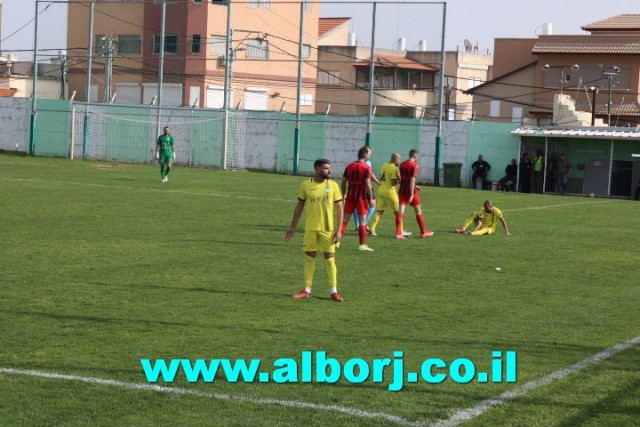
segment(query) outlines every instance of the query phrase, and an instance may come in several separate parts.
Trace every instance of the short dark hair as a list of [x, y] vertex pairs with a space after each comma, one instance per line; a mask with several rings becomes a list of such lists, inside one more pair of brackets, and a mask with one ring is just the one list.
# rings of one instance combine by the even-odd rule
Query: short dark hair
[[419, 154], [417, 149], [411, 149], [409, 152], [409, 156], [410, 158], [415, 156], [415, 155]]
[[327, 159], [317, 159], [314, 163], [314, 168], [317, 168], [323, 166], [327, 164], [330, 165], [331, 163], [331, 161]]
[[358, 159], [365, 159], [369, 151], [369, 147], [364, 146], [358, 150], [358, 155], [357, 153]]

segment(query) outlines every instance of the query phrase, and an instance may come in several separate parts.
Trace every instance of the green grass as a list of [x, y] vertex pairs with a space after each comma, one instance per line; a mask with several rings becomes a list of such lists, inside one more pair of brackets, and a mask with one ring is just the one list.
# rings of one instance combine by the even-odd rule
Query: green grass
[[[288, 246], [283, 241], [302, 178], [260, 173], [174, 168], [168, 184], [160, 184], [158, 167], [0, 155], [0, 192], [3, 207], [0, 254], [0, 368], [145, 384], [140, 358], [261, 358], [266, 366], [281, 357], [299, 359], [303, 350], [323, 350], [338, 360], [385, 358], [402, 349], [407, 370], [418, 370], [422, 360], [433, 356], [449, 361], [462, 356], [475, 361], [480, 371], [489, 369], [492, 350], [515, 350], [518, 354], [518, 384], [457, 384], [449, 380], [441, 384], [412, 383], [396, 394], [387, 390], [388, 383], [287, 384], [227, 383], [219, 375], [215, 383], [189, 383], [183, 378], [165, 386], [244, 398], [240, 401], [130, 389], [112, 385], [0, 372], [0, 416], [3, 425], [128, 426], [283, 425], [396, 425], [393, 421], [313, 408], [299, 408], [259, 402], [271, 399], [340, 406], [370, 413], [383, 413], [418, 423], [433, 423], [497, 395], [571, 365], [640, 335], [639, 239], [640, 203], [624, 200], [481, 192], [470, 190], [426, 187], [422, 194], [427, 223], [437, 234], [431, 239], [416, 239], [417, 225], [409, 213], [404, 223], [415, 235], [404, 242], [393, 240], [393, 216], [386, 212], [376, 237], [368, 240], [375, 253], [358, 253], [356, 236], [351, 227], [337, 255], [339, 286], [345, 304], [329, 301], [324, 262], [317, 262], [314, 299], [295, 302], [289, 295], [302, 289], [302, 229]], [[640, 348], [632, 347], [594, 366], [558, 380], [490, 410], [465, 425], [561, 426], [637, 425], [640, 408]], [[489, 195], [505, 215], [513, 236], [466, 237], [450, 232]]]

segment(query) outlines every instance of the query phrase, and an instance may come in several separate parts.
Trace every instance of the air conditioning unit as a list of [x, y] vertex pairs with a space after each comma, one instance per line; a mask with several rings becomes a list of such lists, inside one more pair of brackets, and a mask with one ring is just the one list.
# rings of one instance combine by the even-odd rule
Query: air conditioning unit
[[226, 56], [221, 56], [218, 58], [218, 62], [220, 66], [225, 66], [226, 64]]

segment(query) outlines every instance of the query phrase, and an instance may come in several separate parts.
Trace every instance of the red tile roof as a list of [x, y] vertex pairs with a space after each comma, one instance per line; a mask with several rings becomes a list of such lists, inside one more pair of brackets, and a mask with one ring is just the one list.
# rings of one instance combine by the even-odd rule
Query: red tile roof
[[579, 41], [541, 41], [537, 42], [532, 50], [534, 54], [546, 53], [563, 54], [640, 54], [640, 40], [630, 40], [591, 41], [577, 42]]
[[321, 37], [327, 33], [341, 25], [346, 22], [351, 20], [353, 18], [343, 17], [338, 17], [336, 18], [319, 18], [318, 31], [318, 36]]
[[581, 28], [586, 31], [636, 31], [640, 30], [640, 14], [622, 14], [608, 18], [589, 24], [582, 26]]
[[[391, 68], [408, 69], [426, 71], [432, 71], [437, 72], [439, 69], [430, 65], [420, 63], [408, 58], [398, 56], [382, 55], [376, 55], [374, 64], [376, 68]], [[370, 64], [370, 60], [355, 62], [353, 65], [357, 67], [368, 67]]]
[[17, 91], [17, 89], [13, 88], [0, 88], [0, 97], [13, 97]]

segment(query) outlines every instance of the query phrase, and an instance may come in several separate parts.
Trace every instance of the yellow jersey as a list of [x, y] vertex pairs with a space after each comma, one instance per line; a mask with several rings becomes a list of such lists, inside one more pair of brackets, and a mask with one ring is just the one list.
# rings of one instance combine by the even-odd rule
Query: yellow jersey
[[342, 196], [339, 185], [335, 181], [327, 180], [321, 183], [318, 183], [312, 178], [301, 183], [298, 199], [305, 202], [305, 230], [314, 231], [334, 231], [334, 204], [342, 200]]

